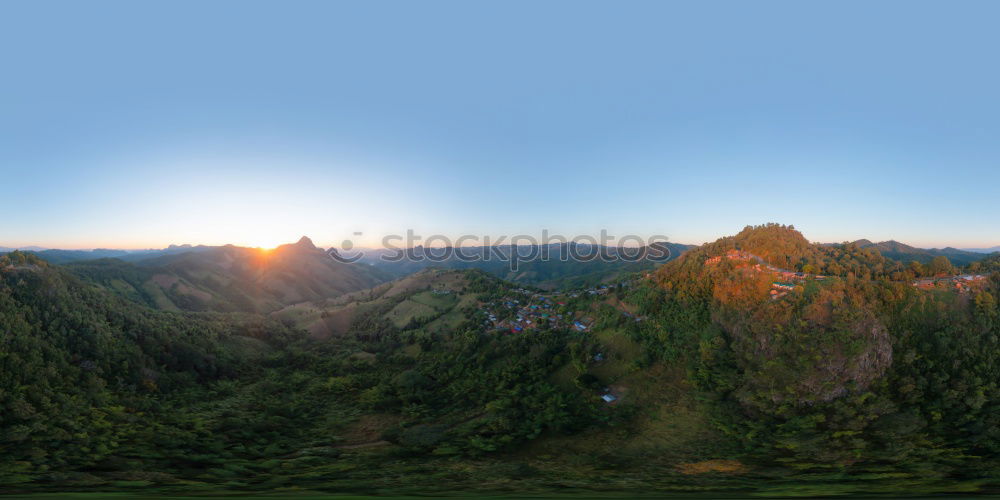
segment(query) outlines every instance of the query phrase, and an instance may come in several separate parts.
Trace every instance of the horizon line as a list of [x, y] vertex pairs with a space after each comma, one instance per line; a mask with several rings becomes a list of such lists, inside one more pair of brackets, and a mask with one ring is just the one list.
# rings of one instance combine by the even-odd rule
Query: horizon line
[[[270, 247], [233, 243], [212, 244], [198, 243], [169, 244], [159, 247], [126, 247], [104, 246], [80, 247], [66, 246], [50, 247], [39, 245], [22, 245], [12, 246], [0, 244], [0, 251], [22, 251], [37, 252], [53, 250], [64, 251], [91, 251], [105, 250], [131, 252], [154, 251], [160, 251], [169, 249], [173, 247], [180, 248], [188, 247], [193, 248], [203, 247], [216, 248], [231, 246], [251, 249], [270, 250], [289, 245], [295, 245], [297, 242], [289, 242]], [[1000, 251], [1000, 244], [994, 245], [963, 245], [923, 246], [893, 239], [875, 241], [869, 238], [858, 238], [853, 240], [835, 241], [808, 241], [812, 244], [823, 245], [839, 245], [864, 240], [877, 244], [894, 242], [925, 250], [940, 250], [951, 249], [976, 252]], [[419, 245], [394, 247], [380, 246], [356, 245], [351, 249], [376, 250], [390, 250], [420, 248], [460, 248], [497, 247], [512, 246], [508, 241], [503, 243], [486, 245], [482, 244], [460, 245]], [[594, 245], [602, 245], [598, 243], [574, 240], [563, 242], [559, 241], [544, 243], [523, 243], [516, 246], [546, 245], [572, 243]], [[726, 235], [713, 240], [700, 243], [688, 243], [680, 242], [670, 239], [661, 242], [697, 247], [705, 245], [731, 235]], [[339, 248], [337, 244], [328, 243], [314, 244], [317, 248], [326, 249]], [[623, 245], [627, 248], [637, 248], [644, 245]], [[603, 245], [617, 247], [618, 245]]]

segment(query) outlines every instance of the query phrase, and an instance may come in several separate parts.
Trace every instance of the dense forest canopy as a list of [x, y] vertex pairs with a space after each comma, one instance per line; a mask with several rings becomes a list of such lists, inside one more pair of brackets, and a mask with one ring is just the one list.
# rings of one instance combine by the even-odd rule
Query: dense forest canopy
[[996, 255], [960, 269], [944, 259], [906, 265], [854, 244], [815, 245], [789, 226], [768, 223], [696, 248], [654, 270], [625, 275], [610, 284], [553, 292], [516, 285], [477, 270], [428, 270], [366, 290], [287, 305], [270, 312], [187, 312], [159, 310], [108, 286], [115, 281], [141, 282], [134, 269], [106, 260], [64, 268], [17, 251], [0, 257], [0, 488], [5, 492], [47, 490], [201, 492], [275, 491], [284, 488], [354, 492], [554, 491], [569, 488], [602, 491], [718, 491], [800, 495], [892, 491], [947, 492], [1000, 491], [1000, 304], [1000, 268]]

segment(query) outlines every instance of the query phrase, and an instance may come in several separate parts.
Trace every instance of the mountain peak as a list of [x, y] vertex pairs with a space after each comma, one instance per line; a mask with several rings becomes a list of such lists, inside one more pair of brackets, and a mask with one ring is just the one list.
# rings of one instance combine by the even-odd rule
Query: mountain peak
[[301, 247], [312, 249], [316, 248], [312, 240], [306, 236], [302, 236], [295, 245]]

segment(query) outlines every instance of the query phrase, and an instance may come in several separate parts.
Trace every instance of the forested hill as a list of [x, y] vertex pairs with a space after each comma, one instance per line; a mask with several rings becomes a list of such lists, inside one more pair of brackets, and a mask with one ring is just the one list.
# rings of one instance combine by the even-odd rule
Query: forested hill
[[[1000, 343], [1000, 309], [996, 300], [1000, 272], [962, 289], [924, 291], [896, 278], [909, 272], [874, 251], [851, 245], [840, 247], [810, 245], [791, 227], [765, 224], [691, 251], [657, 271], [653, 303], [673, 334], [666, 343], [687, 354], [694, 384], [713, 402], [716, 423], [762, 460], [787, 464], [804, 471], [934, 471], [933, 476], [950, 475], [979, 483], [997, 481], [996, 459], [1000, 450]], [[974, 456], [982, 460], [976, 473], [961, 469], [962, 456]], [[765, 261], [800, 273], [779, 272], [762, 265], [754, 256], [761, 256]]]
[[[760, 258], [769, 265], [802, 273], [871, 279], [883, 279], [895, 281], [911, 281], [915, 278], [955, 274], [963, 271], [978, 272], [980, 265], [978, 261], [972, 262], [966, 266], [955, 265], [944, 255], [936, 255], [928, 259], [920, 259], [903, 262], [884, 255], [879, 246], [864, 243], [868, 240], [842, 244], [811, 244], [795, 227], [771, 223], [759, 226], [748, 226], [738, 234], [706, 244], [684, 255], [688, 262], [720, 255], [730, 250], [743, 252]], [[987, 259], [987, 255], [975, 254], [981, 259]]]
[[0, 481], [0, 490], [39, 476], [58, 483], [66, 472], [108, 467], [109, 461], [124, 460], [118, 453], [137, 440], [150, 439], [153, 427], [141, 432], [147, 412], [157, 411], [156, 395], [172, 393], [252, 371], [261, 358], [301, 335], [259, 316], [199, 315], [166, 313], [142, 307], [81, 282], [72, 275], [31, 255], [16, 252], [0, 257]]
[[280, 246], [272, 250], [238, 247], [230, 245], [219, 247], [204, 247], [191, 251], [171, 253], [129, 264], [115, 258], [71, 263], [66, 267], [82, 278], [131, 300], [164, 310], [239, 312], [269, 312], [293, 303], [330, 298], [371, 287], [388, 280], [388, 274], [365, 264], [348, 264], [335, 261], [304, 236], [299, 242]]
[[980, 262], [978, 269], [982, 272], [1000, 272], [1000, 253], [996, 253], [987, 258]]

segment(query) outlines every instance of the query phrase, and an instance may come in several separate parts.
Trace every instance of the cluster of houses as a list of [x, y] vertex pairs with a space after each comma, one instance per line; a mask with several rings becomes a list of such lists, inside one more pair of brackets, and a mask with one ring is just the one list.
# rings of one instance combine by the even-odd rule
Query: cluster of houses
[[[769, 293], [771, 298], [775, 300], [787, 295], [794, 287], [797, 282], [809, 279], [824, 280], [827, 276], [786, 270], [769, 265], [759, 257], [746, 251], [736, 250], [728, 250], [725, 255], [712, 257], [704, 262], [709, 265], [718, 263], [724, 260], [757, 261], [751, 268], [756, 271], [768, 271], [774, 273], [778, 281], [773, 282]], [[912, 286], [921, 289], [947, 288], [963, 293], [968, 293], [979, 283], [983, 282], [987, 277], [983, 275], [960, 275], [954, 276], [920, 279], [912, 282]]]
[[809, 278], [820, 280], [824, 280], [827, 276], [793, 271], [779, 268], [766, 263], [762, 258], [748, 252], [739, 250], [728, 250], [724, 256], [717, 256], [710, 258], [705, 261], [706, 265], [716, 264], [720, 262], [725, 258], [726, 260], [757, 261], [752, 268], [757, 271], [769, 271], [777, 274], [779, 279], [785, 281], [797, 281]]
[[723, 260], [756, 261], [749, 269], [755, 272], [769, 272], [775, 275], [776, 281], [772, 282], [769, 295], [772, 300], [780, 299], [793, 290], [797, 283], [810, 278], [818, 280], [825, 280], [826, 276], [782, 269], [768, 264], [761, 258], [748, 252], [739, 250], [728, 250], [725, 255], [708, 258], [705, 263], [709, 265], [718, 263]]
[[606, 295], [611, 289], [606, 285], [601, 285], [600, 287], [592, 288], [585, 291], [588, 295]]
[[786, 295], [795, 288], [795, 283], [787, 282], [773, 282], [771, 286], [770, 294], [771, 300], [776, 300]]
[[751, 253], [739, 250], [730, 250], [723, 256], [717, 256], [709, 258], [705, 262], [706, 265], [711, 265], [719, 263], [724, 259], [729, 260], [750, 260], [759, 259]]
[[641, 322], [645, 320], [645, 318], [646, 317], [633, 314], [627, 311], [622, 311], [622, 314], [626, 317], [632, 319], [636, 322]]
[[810, 274], [801, 272], [795, 272], [781, 269], [770, 266], [765, 266], [771, 271], [776, 273], [780, 279], [787, 281], [797, 281], [804, 280], [807, 278], [811, 278], [819, 280], [823, 280], [827, 277], [823, 275]]
[[[566, 293], [543, 294], [520, 288], [513, 290], [514, 295], [489, 303], [480, 304], [480, 310], [487, 316], [483, 324], [499, 331], [508, 331], [512, 333], [521, 333], [527, 330], [544, 326], [552, 328], [569, 328], [579, 332], [587, 332], [591, 329], [593, 320], [567, 308], [566, 300], [583, 296], [605, 296], [617, 287], [628, 287], [631, 283], [626, 281], [617, 284], [597, 286], [582, 290]], [[641, 322], [645, 318], [623, 311], [623, 314], [637, 322]]]
[[590, 288], [580, 291], [572, 292], [567, 295], [571, 298], [576, 298], [583, 294], [592, 296], [597, 295], [606, 295], [612, 291], [616, 287], [627, 287], [631, 285], [631, 282], [625, 281], [614, 285], [602, 285]]
[[577, 319], [575, 312], [567, 310], [565, 301], [558, 300], [558, 296], [552, 297], [539, 293], [535, 293], [522, 289], [516, 289], [517, 297], [506, 297], [499, 301], [483, 304], [479, 307], [486, 315], [485, 325], [490, 326], [499, 331], [508, 331], [512, 333], [521, 333], [527, 330], [544, 326], [554, 328], [562, 327], [566, 328], [571, 327], [577, 331], [584, 332], [590, 328], [585, 319]]
[[911, 285], [917, 288], [927, 290], [939, 287], [951, 289], [963, 293], [967, 293], [971, 291], [973, 287], [985, 281], [986, 276], [982, 275], [959, 275], [956, 276], [920, 279], [913, 282]]

